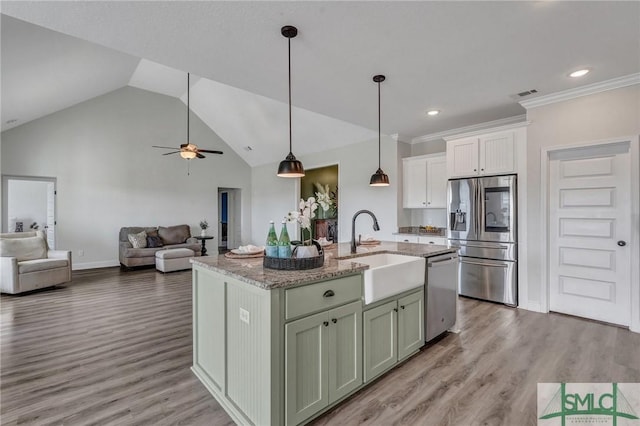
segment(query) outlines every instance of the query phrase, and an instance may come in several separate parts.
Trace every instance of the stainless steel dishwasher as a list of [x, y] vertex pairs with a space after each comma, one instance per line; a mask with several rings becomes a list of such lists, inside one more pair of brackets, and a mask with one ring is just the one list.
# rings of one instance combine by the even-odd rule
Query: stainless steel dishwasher
[[453, 327], [456, 322], [457, 293], [459, 272], [459, 261], [458, 254], [455, 252], [443, 255], [427, 258], [425, 302], [426, 309], [425, 320], [426, 341], [429, 341]]

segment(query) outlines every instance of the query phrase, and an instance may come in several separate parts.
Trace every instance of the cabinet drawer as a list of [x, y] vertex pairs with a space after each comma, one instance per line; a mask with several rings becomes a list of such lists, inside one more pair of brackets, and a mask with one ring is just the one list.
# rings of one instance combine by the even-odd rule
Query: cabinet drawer
[[448, 245], [448, 241], [445, 237], [441, 237], [437, 236], [438, 237], [428, 236], [420, 236], [419, 238], [419, 242], [423, 244], [446, 245], [444, 246]]
[[396, 235], [396, 242], [401, 242], [418, 243], [418, 237], [417, 235], [403, 234], [400, 234]]
[[351, 276], [290, 289], [285, 291], [285, 318], [290, 319], [314, 312], [328, 309], [345, 303], [351, 301], [361, 299], [362, 295], [362, 275], [359, 274]]

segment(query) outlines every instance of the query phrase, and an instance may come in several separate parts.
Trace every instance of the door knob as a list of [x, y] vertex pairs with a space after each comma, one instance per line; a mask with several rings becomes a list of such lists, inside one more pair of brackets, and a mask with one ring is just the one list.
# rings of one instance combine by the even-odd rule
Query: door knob
[[626, 245], [626, 241], [621, 240], [617, 242], [617, 245], [621, 247], [627, 246]]

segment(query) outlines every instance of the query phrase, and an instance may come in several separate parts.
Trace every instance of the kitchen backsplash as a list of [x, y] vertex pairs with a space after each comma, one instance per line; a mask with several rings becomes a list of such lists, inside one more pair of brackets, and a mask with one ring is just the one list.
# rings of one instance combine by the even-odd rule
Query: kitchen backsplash
[[446, 228], [446, 209], [411, 209], [411, 225], [416, 227], [421, 226], [432, 226], [440, 228]]

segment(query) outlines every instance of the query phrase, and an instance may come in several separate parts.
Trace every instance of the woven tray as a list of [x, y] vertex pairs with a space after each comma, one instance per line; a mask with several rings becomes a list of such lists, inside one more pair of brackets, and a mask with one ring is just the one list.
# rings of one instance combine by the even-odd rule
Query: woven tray
[[303, 258], [294, 258], [296, 257], [286, 258], [264, 257], [263, 264], [265, 268], [281, 270], [304, 270], [322, 267], [324, 263], [324, 249], [314, 240], [314, 244], [318, 250], [319, 255], [318, 256]]
[[282, 258], [264, 257], [263, 266], [270, 269], [285, 270], [304, 270], [322, 267], [324, 263], [324, 255], [305, 258]]

